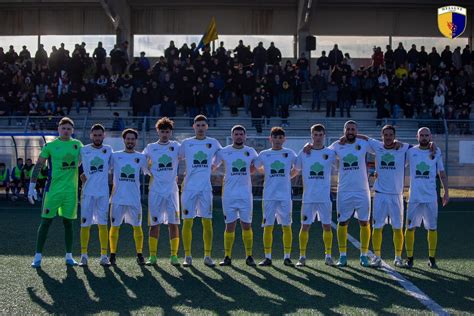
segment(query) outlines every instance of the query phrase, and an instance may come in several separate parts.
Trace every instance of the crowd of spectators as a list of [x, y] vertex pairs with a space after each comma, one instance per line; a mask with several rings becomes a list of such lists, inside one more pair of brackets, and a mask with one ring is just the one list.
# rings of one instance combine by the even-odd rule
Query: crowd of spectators
[[[7, 53], [0, 47], [0, 115], [28, 115], [54, 116], [93, 110], [95, 100], [103, 99], [112, 110], [121, 100], [129, 100], [133, 116], [177, 116], [177, 110], [191, 117], [203, 113], [215, 123], [224, 106], [229, 107], [232, 115], [250, 115], [258, 132], [271, 116], [281, 116], [283, 126], [288, 124], [289, 108], [302, 108], [302, 90], [311, 88], [313, 95], [312, 110], [319, 111], [325, 105], [327, 117], [334, 117], [338, 108], [341, 116], [350, 116], [351, 109], [358, 106], [377, 108], [377, 125], [385, 118], [391, 118], [394, 124], [401, 118], [465, 120], [470, 118], [472, 98], [474, 94], [473, 71], [474, 54], [468, 46], [451, 51], [449, 45], [439, 54], [434, 47], [428, 55], [423, 46], [418, 50], [414, 44], [407, 53], [401, 42], [395, 51], [389, 45], [384, 52], [375, 46], [371, 64], [357, 68], [348, 53], [343, 54], [337, 45], [327, 54], [323, 51], [312, 70], [304, 52], [295, 62], [282, 60], [281, 52], [273, 43], [266, 49], [261, 42], [252, 50], [241, 41], [237, 47], [228, 50], [222, 41], [213, 53], [208, 45], [199, 52], [194, 43], [177, 48], [172, 40], [162, 56], [152, 65], [143, 51], [139, 57], [129, 58], [127, 42], [117, 45], [108, 54], [99, 41], [91, 56], [86, 50], [85, 43], [77, 44], [71, 54], [62, 44], [48, 55], [43, 46], [32, 56], [25, 45], [18, 54], [11, 45]], [[450, 128], [463, 130], [463, 124], [454, 123]]]

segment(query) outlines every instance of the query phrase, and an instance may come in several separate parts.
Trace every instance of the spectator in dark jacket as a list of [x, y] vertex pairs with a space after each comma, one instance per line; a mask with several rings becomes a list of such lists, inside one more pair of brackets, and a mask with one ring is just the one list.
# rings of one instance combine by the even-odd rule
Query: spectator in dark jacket
[[313, 91], [312, 110], [316, 109], [318, 112], [320, 111], [321, 101], [323, 94], [325, 91], [327, 87], [327, 83], [326, 79], [322, 76], [320, 70], [318, 69], [315, 74], [311, 80], [311, 87]]
[[333, 49], [330, 51], [328, 56], [329, 62], [330, 65], [333, 66], [341, 64], [341, 63], [343, 59], [343, 53], [338, 49], [338, 45], [336, 44], [335, 44]]
[[337, 84], [334, 80], [330, 80], [332, 81], [327, 85], [326, 99], [327, 103], [326, 108], [326, 117], [335, 117], [336, 106], [338, 101], [338, 96], [339, 88]]
[[268, 64], [271, 65], [276, 65], [280, 64], [282, 57], [282, 55], [280, 51], [277, 47], [276, 48], [273, 41], [272, 43], [271, 41], [270, 46], [267, 50], [267, 56]]

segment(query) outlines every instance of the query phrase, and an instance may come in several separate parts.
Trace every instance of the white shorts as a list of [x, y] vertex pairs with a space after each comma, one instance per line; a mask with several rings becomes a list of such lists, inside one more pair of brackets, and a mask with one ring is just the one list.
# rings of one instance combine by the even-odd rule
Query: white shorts
[[416, 227], [420, 227], [422, 222], [425, 229], [430, 230], [437, 230], [438, 206], [437, 201], [433, 202], [421, 203], [413, 202], [409, 202], [407, 209], [407, 228], [411, 229]]
[[253, 209], [253, 200], [251, 196], [249, 199], [227, 199], [223, 198], [222, 203], [224, 218], [226, 224], [234, 222], [239, 218], [241, 222], [248, 223], [252, 223]]
[[191, 191], [183, 191], [181, 195], [181, 203], [182, 213], [183, 219], [195, 218], [196, 217], [208, 218], [212, 218], [212, 200], [213, 198], [212, 191]]
[[345, 222], [351, 218], [354, 215], [355, 218], [362, 221], [369, 221], [370, 215], [370, 191], [359, 191], [357, 192], [338, 192], [337, 197], [337, 201], [336, 205], [337, 209], [337, 218], [338, 222]]
[[167, 195], [163, 195], [153, 192], [149, 192], [148, 203], [148, 225], [153, 226], [161, 224], [180, 224], [179, 203], [179, 195], [178, 191]]
[[393, 229], [399, 229], [403, 228], [403, 196], [395, 194], [390, 194], [375, 192], [374, 198], [373, 213], [373, 228], [377, 229], [381, 228], [386, 224], [390, 223]]
[[91, 225], [107, 225], [108, 221], [109, 201], [109, 196], [100, 196], [82, 195], [81, 200], [81, 227], [87, 227]]
[[124, 222], [133, 226], [141, 226], [142, 222], [142, 211], [141, 204], [139, 207], [127, 205], [119, 205], [111, 204], [111, 211], [110, 215], [111, 221], [111, 226], [120, 226]]
[[305, 225], [309, 225], [313, 223], [317, 217], [320, 222], [325, 225], [331, 224], [332, 220], [332, 202], [316, 202], [314, 203], [302, 203], [301, 216], [301, 223]]
[[291, 225], [292, 221], [292, 200], [285, 201], [281, 200], [267, 200], [263, 202], [263, 218], [262, 227], [267, 226], [273, 226], [276, 218], [277, 223], [283, 226], [287, 226]]

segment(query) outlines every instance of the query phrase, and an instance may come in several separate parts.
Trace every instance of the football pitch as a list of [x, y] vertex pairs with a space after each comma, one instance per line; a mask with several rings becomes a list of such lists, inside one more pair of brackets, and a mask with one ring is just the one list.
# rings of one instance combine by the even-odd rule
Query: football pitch
[[[474, 202], [453, 202], [446, 208], [440, 210], [438, 223], [439, 233], [437, 258], [439, 269], [434, 271], [427, 266], [427, 243], [424, 229], [417, 229], [415, 241], [415, 266], [412, 270], [396, 269], [403, 280], [395, 278], [387, 271], [361, 267], [358, 262], [358, 249], [349, 241], [348, 246], [349, 267], [337, 268], [325, 266], [323, 260], [322, 230], [318, 222], [311, 227], [307, 256], [307, 267], [293, 268], [284, 266], [280, 227], [274, 227], [273, 266], [252, 268], [245, 265], [244, 251], [239, 228], [237, 228], [233, 254], [233, 266], [210, 268], [203, 265], [202, 232], [200, 220], [195, 221], [193, 232], [193, 268], [174, 267], [169, 264], [169, 246], [166, 226], [162, 226], [158, 250], [159, 261], [156, 267], [139, 267], [135, 261], [134, 246], [131, 227], [125, 224], [121, 227], [116, 268], [102, 268], [98, 263], [98, 236], [96, 227], [92, 228], [89, 250], [89, 268], [67, 268], [64, 264], [64, 242], [62, 222], [56, 219], [51, 227], [44, 253], [43, 268], [39, 270], [32, 269], [30, 265], [34, 251], [36, 232], [40, 219], [39, 206], [33, 208], [24, 202], [13, 203], [2, 201], [0, 205], [0, 230], [3, 237], [0, 243], [0, 314], [183, 314], [417, 314], [432, 314], [431, 305], [411, 295], [403, 285], [413, 285], [426, 295], [430, 302], [442, 308], [434, 311], [455, 314], [474, 314], [474, 237], [472, 230], [474, 219]], [[220, 204], [216, 198], [213, 225], [214, 229], [213, 258], [220, 260], [223, 256], [223, 238], [224, 222]], [[254, 256], [257, 262], [263, 257], [263, 252], [260, 203], [256, 201], [254, 215]], [[392, 266], [393, 250], [391, 228], [385, 226], [382, 255], [386, 262]], [[295, 263], [298, 257], [299, 203], [295, 203], [293, 215], [293, 244], [292, 257]], [[79, 261], [79, 221], [75, 221], [74, 250], [75, 259]], [[348, 233], [358, 241], [359, 232], [357, 223], [352, 219]], [[334, 230], [333, 257], [338, 258], [336, 235]], [[145, 242], [144, 255], [148, 254], [146, 221], [144, 221]], [[179, 258], [183, 259], [183, 250], [180, 244]]]

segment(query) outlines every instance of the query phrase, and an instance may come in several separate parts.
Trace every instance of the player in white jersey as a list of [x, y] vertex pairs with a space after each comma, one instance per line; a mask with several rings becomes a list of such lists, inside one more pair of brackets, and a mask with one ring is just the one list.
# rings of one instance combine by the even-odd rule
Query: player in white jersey
[[346, 141], [343, 145], [338, 141], [332, 144], [329, 148], [335, 151], [339, 160], [338, 188], [337, 199], [337, 218], [338, 220], [337, 233], [340, 256], [337, 266], [347, 266], [347, 232], [349, 219], [353, 216], [358, 219], [360, 227], [360, 241], [361, 245], [360, 252], [360, 264], [365, 267], [369, 267], [368, 250], [370, 239], [370, 226], [369, 222], [370, 214], [370, 195], [366, 162], [366, 155], [370, 147], [367, 141], [356, 138], [357, 132], [357, 123], [354, 121], [347, 121], [344, 126], [344, 136]]
[[251, 227], [253, 211], [253, 201], [251, 175], [255, 169], [253, 162], [257, 156], [256, 151], [252, 148], [244, 145], [246, 140], [246, 130], [242, 125], [237, 125], [232, 128], [231, 133], [233, 144], [225, 147], [217, 152], [214, 167], [216, 168], [222, 163], [224, 164], [225, 172], [222, 194], [222, 204], [226, 226], [224, 234], [224, 242], [225, 258], [219, 265], [224, 266], [231, 265], [231, 259], [232, 249], [235, 238], [235, 231], [237, 220], [240, 219], [242, 230], [242, 239], [244, 243], [246, 255], [246, 264], [252, 267], [256, 265], [252, 255], [253, 243], [253, 232]]
[[83, 147], [80, 152], [83, 172], [80, 177], [83, 184], [81, 200], [81, 229], [80, 233], [81, 251], [81, 259], [79, 265], [84, 267], [88, 265], [88, 246], [90, 235], [90, 229], [91, 225], [98, 225], [101, 258], [99, 263], [103, 266], [111, 266], [107, 256], [108, 246], [108, 231], [109, 187], [108, 180], [112, 151], [112, 147], [102, 144], [105, 137], [105, 128], [100, 124], [96, 124], [91, 127], [90, 136], [92, 143]]
[[385, 125], [382, 129], [382, 141], [368, 138], [369, 143], [375, 155], [376, 180], [373, 187], [375, 191], [373, 205], [373, 223], [372, 244], [375, 255], [370, 264], [373, 267], [380, 267], [382, 264], [381, 256], [382, 234], [383, 228], [386, 223], [390, 223], [393, 231], [393, 239], [395, 254], [394, 265], [398, 267], [404, 266], [401, 257], [403, 246], [403, 194], [405, 170], [405, 158], [410, 145], [400, 143], [395, 140], [396, 132], [394, 127], [390, 125]]
[[186, 163], [186, 172], [182, 187], [181, 204], [183, 220], [182, 236], [185, 255], [183, 266], [187, 267], [192, 265], [191, 247], [192, 239], [192, 231], [193, 221], [195, 217], [201, 217], [203, 228], [204, 256], [204, 264], [210, 267], [214, 267], [215, 263], [211, 256], [213, 234], [212, 221], [212, 187], [211, 182], [212, 164], [216, 153], [222, 148], [217, 140], [206, 136], [208, 125], [207, 118], [203, 115], [199, 115], [195, 117], [193, 126], [195, 133], [195, 137], [189, 138], [184, 140], [180, 148], [179, 155], [180, 159], [185, 159]]
[[147, 145], [143, 152], [147, 159], [151, 174], [151, 178], [149, 186], [148, 205], [149, 245], [150, 256], [146, 264], [149, 265], [155, 265], [157, 261], [157, 252], [160, 224], [168, 225], [171, 252], [170, 261], [172, 265], [179, 265], [177, 254], [179, 245], [179, 232], [178, 225], [180, 224], [179, 205], [179, 193], [177, 183], [178, 158], [180, 145], [178, 142], [171, 140], [174, 122], [167, 117], [163, 117], [156, 122], [156, 129], [159, 137], [159, 141]]
[[310, 130], [312, 139], [311, 150], [308, 154], [302, 149], [297, 156], [295, 167], [302, 175], [303, 187], [303, 194], [301, 214], [301, 227], [299, 235], [300, 257], [296, 266], [301, 267], [306, 266], [306, 250], [309, 237], [309, 230], [316, 217], [321, 222], [323, 229], [323, 239], [325, 247], [325, 264], [332, 266], [334, 264], [331, 256], [332, 250], [332, 242], [333, 238], [331, 226], [332, 218], [332, 204], [330, 196], [331, 184], [331, 171], [336, 159], [336, 155], [334, 151], [324, 146], [325, 138], [325, 128], [322, 124], [317, 124], [312, 126]]
[[429, 144], [431, 140], [431, 132], [428, 128], [424, 127], [419, 129], [417, 133], [418, 145], [408, 150], [407, 155], [410, 171], [410, 189], [407, 212], [407, 224], [405, 234], [405, 245], [408, 258], [404, 265], [408, 268], [412, 268], [414, 260], [413, 255], [414, 240], [416, 227], [420, 227], [422, 222], [427, 232], [428, 236], [429, 261], [428, 265], [432, 268], [438, 268], [435, 260], [437, 241], [437, 226], [438, 210], [436, 184], [436, 177], [438, 174], [444, 190], [444, 194], [442, 202], [445, 207], [449, 201], [449, 192], [447, 182], [447, 178], [442, 160], [441, 152], [438, 147], [434, 155], [429, 149]]
[[116, 266], [116, 254], [120, 227], [123, 222], [130, 224], [133, 228], [133, 235], [135, 242], [137, 257], [137, 263], [144, 266], [145, 262], [142, 252], [143, 247], [142, 212], [140, 189], [140, 173], [149, 174], [147, 167], [147, 161], [145, 155], [134, 150], [138, 136], [138, 132], [132, 129], [125, 129], [122, 133], [122, 137], [124, 141], [125, 150], [112, 153], [111, 165], [113, 172], [113, 188], [111, 198], [111, 209], [110, 216], [111, 220], [110, 239], [110, 263]]
[[290, 266], [294, 266], [290, 258], [292, 241], [292, 230], [291, 232], [292, 215], [291, 178], [297, 175], [297, 171], [293, 167], [296, 161], [296, 155], [294, 151], [283, 147], [285, 140], [285, 132], [283, 128], [279, 127], [272, 127], [269, 140], [272, 145], [272, 149], [263, 150], [258, 156], [254, 163], [256, 168], [263, 168], [265, 176], [263, 194], [263, 221], [262, 225], [264, 229], [263, 241], [264, 245], [265, 259], [258, 264], [261, 266], [272, 266], [272, 252], [273, 230], [275, 220], [282, 226], [284, 251], [284, 265]]

